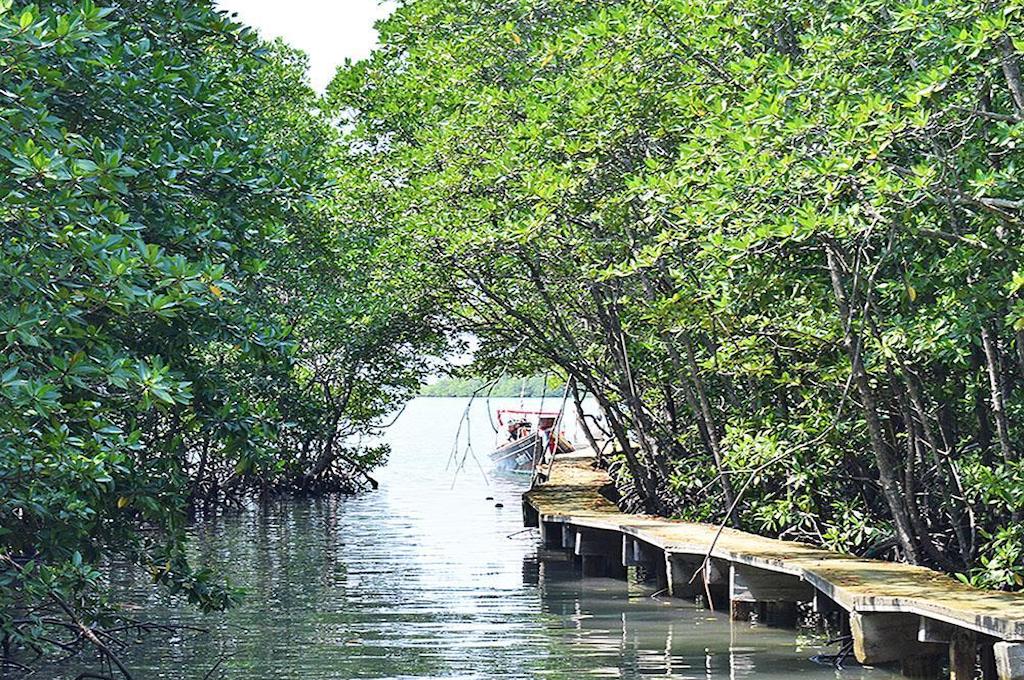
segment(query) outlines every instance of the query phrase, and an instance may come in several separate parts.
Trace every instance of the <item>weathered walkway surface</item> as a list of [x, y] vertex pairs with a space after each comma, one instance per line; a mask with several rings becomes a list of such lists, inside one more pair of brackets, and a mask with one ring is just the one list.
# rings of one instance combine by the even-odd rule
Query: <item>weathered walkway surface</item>
[[[820, 549], [801, 543], [770, 539], [726, 528], [715, 542], [716, 526], [623, 513], [600, 493], [611, 481], [605, 472], [594, 468], [593, 451], [587, 450], [556, 456], [548, 479], [524, 495], [524, 514], [528, 525], [539, 526], [545, 544], [571, 549], [580, 558], [585, 573], [624, 576], [627, 566], [644, 566], [659, 579], [671, 596], [707, 595], [715, 606], [729, 601], [734, 618], [746, 618], [750, 612], [769, 603], [783, 608], [797, 602], [811, 602], [822, 613], [832, 608], [848, 613], [855, 654], [862, 664], [900, 662], [906, 676], [935, 677], [947, 653], [951, 679], [970, 680], [978, 672], [1005, 680], [1024, 680], [1024, 595], [977, 590], [929, 569], [904, 564], [865, 559]], [[712, 546], [710, 561], [703, 560]]]

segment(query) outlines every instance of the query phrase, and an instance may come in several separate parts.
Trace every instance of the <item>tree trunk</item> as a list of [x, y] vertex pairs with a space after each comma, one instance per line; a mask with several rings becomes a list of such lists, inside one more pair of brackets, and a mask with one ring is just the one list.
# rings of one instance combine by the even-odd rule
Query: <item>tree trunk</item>
[[[988, 402], [985, 398], [983, 389], [976, 389], [973, 395], [974, 404], [973, 408], [976, 425], [976, 442], [984, 454], [990, 449], [993, 438]], [[972, 350], [971, 362], [972, 372], [976, 376], [980, 371], [986, 375], [985, 380], [980, 382], [988, 382], [984, 353], [976, 348]], [[992, 462], [991, 457], [986, 455], [986, 462]]]
[[301, 478], [301, 487], [307, 488], [334, 463], [337, 458], [335, 454], [335, 441], [339, 424], [343, 414], [343, 410], [337, 410], [331, 418], [329, 427], [324, 431], [325, 441], [324, 446], [319, 455], [310, 468], [304, 472]]
[[587, 422], [583, 407], [583, 400], [579, 393], [578, 385], [576, 380], [570, 378], [570, 388], [577, 414], [577, 419], [582, 429], [590, 447], [592, 448], [596, 456], [600, 457], [601, 453], [601, 448]]
[[1024, 116], [1024, 81], [1022, 81], [1019, 61], [1012, 41], [1009, 35], [1003, 35], [999, 40], [999, 44], [1001, 56], [1001, 66], [1018, 116]]
[[621, 417], [614, 405], [600, 394], [595, 394], [613, 432], [621, 447], [629, 469], [634, 479], [638, 482], [643, 495], [641, 499], [647, 512], [654, 514], [660, 514], [663, 510], [657, 493], [656, 486], [650, 476], [649, 471], [638, 459], [629, 439], [628, 432], [622, 422]]
[[855, 385], [861, 398], [863, 412], [868, 428], [870, 442], [875, 459], [883, 495], [891, 511], [896, 528], [897, 537], [909, 561], [916, 564], [921, 562], [921, 555], [903, 499], [903, 492], [899, 480], [899, 472], [891, 450], [884, 438], [882, 425], [879, 416], [874, 392], [860, 355], [860, 342], [853, 328], [853, 319], [844, 288], [839, 264], [832, 247], [826, 247], [827, 262], [843, 330], [843, 340], [844, 348], [851, 362], [851, 369]]
[[[944, 447], [936, 436], [927, 413], [923, 397], [907, 362], [901, 358], [901, 378], [910, 402], [908, 415], [912, 418], [915, 412], [922, 429], [926, 443], [931, 450], [939, 474], [937, 486], [942, 498], [956, 537], [962, 564], [956, 565], [963, 569], [971, 563], [973, 546], [964, 528], [963, 511], [957, 504], [956, 498], [966, 499], [966, 494], [960, 483], [960, 479], [951, 456], [951, 452]], [[957, 490], [957, 497], [952, 495], [946, 476], [947, 474]], [[914, 426], [912, 420], [907, 427]], [[971, 522], [972, 528], [974, 523], [972, 518]], [[966, 511], [971, 514], [969, 507]]]
[[685, 332], [682, 336], [683, 343], [700, 414], [705, 423], [708, 443], [711, 449], [718, 473], [724, 496], [727, 510], [732, 509], [728, 520], [735, 526], [739, 525], [737, 513], [734, 507], [736, 498], [729, 476], [725, 472], [724, 458], [722, 454], [720, 439], [707, 395], [702, 382], [691, 339]]
[[998, 339], [992, 332], [987, 323], [982, 323], [981, 336], [989, 382], [991, 410], [995, 421], [998, 440], [1002, 457], [1005, 462], [1012, 462], [1016, 457], [1011, 444], [1009, 432], [1009, 425], [1004, 403], [1000, 354]]

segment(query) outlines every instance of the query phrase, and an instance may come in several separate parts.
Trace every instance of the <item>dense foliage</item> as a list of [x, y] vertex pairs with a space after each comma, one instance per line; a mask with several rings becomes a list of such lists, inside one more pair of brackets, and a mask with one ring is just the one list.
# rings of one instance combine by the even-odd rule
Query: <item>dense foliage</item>
[[370, 433], [420, 384], [424, 356], [440, 341], [424, 318], [430, 309], [370, 284], [361, 254], [372, 246], [373, 232], [347, 227], [329, 204], [332, 144], [338, 134], [305, 82], [305, 59], [281, 45], [269, 45], [204, 2], [179, 0], [59, 1], [37, 5], [0, 0], [0, 542], [0, 640], [4, 665], [17, 667], [36, 653], [73, 650], [84, 641], [106, 651], [113, 643], [99, 630], [116, 612], [104, 600], [106, 577], [111, 569], [142, 567], [158, 582], [206, 609], [224, 607], [235, 596], [222, 580], [187, 559], [185, 533], [189, 513], [261, 494], [354, 489], [372, 482], [367, 473], [387, 451], [352, 446], [352, 435]]
[[343, 72], [332, 86], [333, 105], [350, 117], [349, 152], [374, 171], [359, 175], [360, 189], [384, 200], [377, 215], [395, 227], [388, 251], [415, 264], [407, 275], [449, 303], [462, 327], [482, 338], [481, 364], [494, 372], [560, 370], [576, 390], [594, 395], [623, 453], [613, 464], [634, 507], [732, 524], [872, 555], [891, 555], [957, 572], [979, 584], [1008, 588], [1021, 584], [1024, 495], [1021, 430], [1024, 425], [1024, 274], [1021, 257], [1024, 199], [1017, 180], [1024, 132], [1024, 85], [1020, 75], [1024, 6], [1019, 0], [841, 0], [825, 3], [806, 0], [417, 0], [405, 2], [383, 27], [381, 50]]
[[587, 437], [618, 442], [611, 464], [628, 507], [713, 521], [871, 555], [893, 556], [955, 572], [980, 585], [1008, 588], [1024, 585], [1024, 440], [1024, 199], [1017, 182], [1024, 129], [1022, 0], [784, 0], [406, 0], [385, 24], [375, 56], [341, 70], [325, 104], [304, 83], [304, 58], [281, 44], [267, 44], [201, 0], [59, 1], [38, 5], [0, 0], [0, 647], [8, 667], [45, 652], [91, 643], [116, 663], [99, 632], [120, 614], [104, 598], [108, 571], [131, 564], [205, 609], [226, 606], [235, 594], [186, 555], [189, 515], [266, 494], [347, 490], [373, 482], [368, 473], [387, 451], [353, 445], [417, 388], [452, 328], [481, 340], [475, 367], [491, 376], [560, 374], [575, 401], [592, 394], [602, 411]]

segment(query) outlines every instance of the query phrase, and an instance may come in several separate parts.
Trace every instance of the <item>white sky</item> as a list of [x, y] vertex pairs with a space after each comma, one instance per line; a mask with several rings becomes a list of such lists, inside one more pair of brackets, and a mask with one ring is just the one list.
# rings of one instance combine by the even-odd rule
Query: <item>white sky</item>
[[310, 58], [310, 81], [318, 91], [323, 91], [333, 77], [337, 67], [347, 58], [358, 59], [366, 57], [376, 45], [377, 35], [373, 27], [374, 22], [387, 16], [393, 8], [392, 0], [276, 0], [217, 0], [221, 10], [238, 13], [239, 20], [259, 30], [260, 34], [267, 39], [281, 37], [289, 44], [306, 52]]

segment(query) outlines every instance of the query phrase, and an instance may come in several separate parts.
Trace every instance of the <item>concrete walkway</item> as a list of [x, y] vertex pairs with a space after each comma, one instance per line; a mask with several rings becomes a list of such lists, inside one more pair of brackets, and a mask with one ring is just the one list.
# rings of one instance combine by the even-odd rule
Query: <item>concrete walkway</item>
[[817, 611], [837, 610], [847, 618], [857, 659], [866, 665], [898, 662], [908, 677], [935, 677], [948, 658], [951, 679], [971, 680], [977, 671], [1000, 680], [1024, 680], [1024, 595], [975, 589], [927, 568], [855, 557], [794, 542], [771, 539], [725, 528], [715, 542], [719, 527], [622, 512], [600, 492], [611, 483], [606, 472], [594, 468], [594, 453], [589, 449], [557, 456], [551, 466], [549, 478], [524, 495], [524, 515], [528, 525], [540, 527], [545, 544], [573, 550], [586, 574], [624, 576], [626, 567], [641, 566], [672, 595], [681, 597], [706, 596], [716, 608], [727, 604], [735, 619], [745, 618], [759, 607], [772, 606], [779, 611], [796, 610], [794, 603], [809, 602]]

